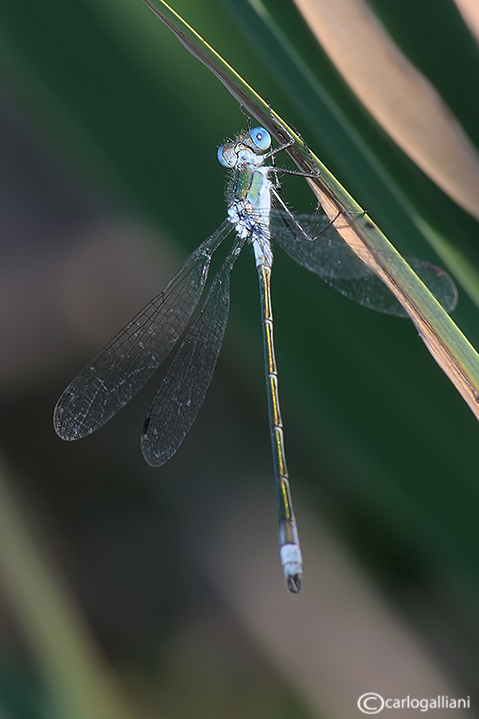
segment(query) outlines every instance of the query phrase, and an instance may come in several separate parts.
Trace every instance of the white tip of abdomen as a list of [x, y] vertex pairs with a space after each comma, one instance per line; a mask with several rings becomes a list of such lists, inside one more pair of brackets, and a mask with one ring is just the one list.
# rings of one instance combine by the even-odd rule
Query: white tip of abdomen
[[289, 543], [283, 545], [280, 549], [280, 555], [288, 590], [293, 593], [299, 593], [301, 590], [302, 576], [303, 572], [302, 567], [302, 557], [300, 548], [297, 544]]

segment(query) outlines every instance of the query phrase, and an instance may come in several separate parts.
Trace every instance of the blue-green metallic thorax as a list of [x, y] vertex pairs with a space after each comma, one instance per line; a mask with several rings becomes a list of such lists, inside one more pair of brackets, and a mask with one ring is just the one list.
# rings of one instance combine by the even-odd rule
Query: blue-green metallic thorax
[[244, 164], [237, 171], [231, 186], [231, 194], [229, 200], [230, 205], [235, 201], [242, 201], [247, 200], [255, 208], [259, 208], [265, 189], [269, 189], [269, 182], [265, 174], [264, 169], [253, 168], [249, 165]]

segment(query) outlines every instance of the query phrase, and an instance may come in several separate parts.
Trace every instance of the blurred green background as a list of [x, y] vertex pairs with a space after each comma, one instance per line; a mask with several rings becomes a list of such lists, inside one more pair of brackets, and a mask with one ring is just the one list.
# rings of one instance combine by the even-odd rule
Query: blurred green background
[[[355, 701], [368, 690], [387, 696], [471, 696], [470, 716], [477, 715], [479, 547], [478, 424], [421, 343], [411, 322], [374, 314], [345, 300], [277, 251], [273, 279], [276, 343], [289, 465], [305, 561], [304, 594], [288, 596], [277, 556], [275, 503], [267, 422], [256, 273], [249, 249], [240, 257], [232, 279], [232, 310], [225, 343], [206, 404], [180, 452], [163, 468], [153, 471], [142, 460], [138, 436], [157, 380], [99, 432], [80, 443], [62, 443], [54, 433], [51, 417], [56, 398], [85, 362], [167, 281], [186, 257], [224, 219], [224, 172], [215, 158], [218, 145], [246, 125], [235, 100], [139, 0], [79, 0], [73, 4], [41, 0], [31, 5], [5, 3], [0, 6], [0, 147], [1, 259], [0, 446], [4, 455], [0, 518], [0, 715], [13, 718], [60, 717], [343, 717], [360, 716]], [[475, 267], [479, 262], [477, 222], [451, 201], [399, 150], [359, 104], [321, 50], [290, 1], [269, 2], [270, 17], [244, 0], [177, 0], [173, 5], [301, 135], [401, 252], [443, 264], [426, 241], [416, 217], [421, 216]], [[373, 0], [369, 3], [399, 46], [435, 86], [477, 146], [479, 141], [478, 48], [452, 2], [402, 1]], [[454, 319], [477, 348], [479, 344], [479, 312], [462, 289]], [[314, 199], [302, 179], [285, 178], [284, 197], [298, 212], [314, 209]]]

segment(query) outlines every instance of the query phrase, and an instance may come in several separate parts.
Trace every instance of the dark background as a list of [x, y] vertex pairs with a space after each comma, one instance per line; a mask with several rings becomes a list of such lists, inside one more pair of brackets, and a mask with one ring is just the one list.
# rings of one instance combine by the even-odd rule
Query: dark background
[[[0, 9], [0, 328], [0, 444], [4, 457], [1, 495], [0, 708], [7, 717], [115, 717], [165, 717], [361, 717], [355, 701], [369, 690], [387, 697], [471, 697], [471, 717], [477, 704], [479, 540], [478, 424], [421, 343], [411, 322], [374, 314], [342, 298], [277, 251], [273, 283], [276, 340], [287, 448], [305, 563], [304, 593], [298, 597], [287, 595], [278, 558], [256, 274], [249, 248], [240, 257], [232, 279], [232, 310], [222, 355], [204, 408], [179, 453], [161, 470], [150, 469], [142, 459], [138, 434], [158, 379], [98, 433], [79, 443], [64, 443], [53, 433], [52, 414], [57, 397], [77, 372], [146, 301], [156, 294], [190, 252], [224, 219], [224, 173], [216, 159], [216, 147], [246, 124], [234, 100], [139, 0], [64, 3], [42, 0], [30, 5], [5, 3]], [[273, 19], [316, 74], [320, 89], [314, 92], [279, 40], [246, 2], [181, 0], [174, 6], [302, 136], [401, 251], [441, 263], [418, 228], [420, 215], [475, 268], [479, 256], [477, 223], [434, 186], [374, 123], [340, 79], [289, 2], [270, 3]], [[376, 1], [371, 5], [401, 48], [438, 89], [474, 142], [478, 141], [477, 47], [451, 2], [412, 2]], [[462, 289], [454, 319], [476, 347], [479, 343], [479, 314]], [[314, 201], [302, 179], [285, 180], [284, 195], [298, 211], [313, 210]]]

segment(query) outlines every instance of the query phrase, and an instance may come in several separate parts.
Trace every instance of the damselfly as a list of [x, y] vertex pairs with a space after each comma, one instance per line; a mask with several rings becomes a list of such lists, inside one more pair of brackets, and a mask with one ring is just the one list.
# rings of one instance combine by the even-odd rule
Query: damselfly
[[[149, 302], [104, 348], [77, 376], [61, 395], [54, 412], [54, 426], [59, 436], [66, 440], [80, 439], [98, 429], [120, 409], [141, 389], [173, 348], [191, 320], [190, 326], [163, 379], [143, 426], [141, 444], [144, 458], [151, 466], [160, 466], [173, 456], [187, 435], [202, 405], [213, 375], [227, 323], [230, 299], [230, 276], [236, 260], [246, 242], [252, 245], [259, 279], [270, 431], [278, 506], [280, 555], [288, 588], [293, 594], [301, 591], [302, 559], [290, 492], [278, 391], [278, 378], [274, 348], [270, 282], [272, 263], [271, 239], [275, 240], [294, 260], [342, 293], [369, 308], [400, 316], [407, 316], [402, 307], [376, 275], [350, 250], [324, 215], [294, 216], [287, 210], [278, 193], [278, 182], [269, 178], [284, 170], [263, 163], [285, 147], [271, 148], [271, 137], [265, 128], [254, 127], [218, 149], [218, 160], [232, 172], [227, 218], [213, 234], [194, 251], [160, 294]], [[413, 260], [410, 264], [447, 311], [456, 303], [456, 288], [444, 272], [425, 262]], [[214, 278], [200, 311], [193, 316], [205, 286], [212, 255], [235, 228], [236, 233], [232, 246]]]

